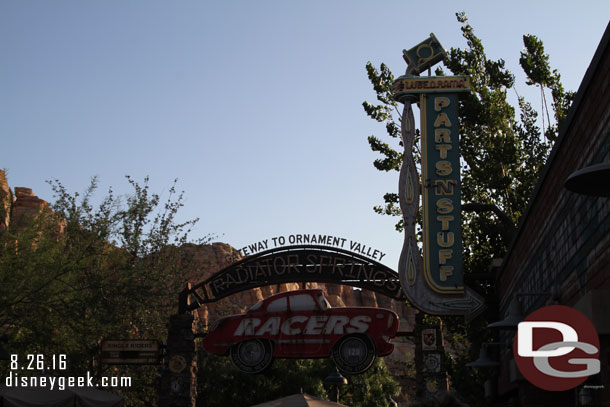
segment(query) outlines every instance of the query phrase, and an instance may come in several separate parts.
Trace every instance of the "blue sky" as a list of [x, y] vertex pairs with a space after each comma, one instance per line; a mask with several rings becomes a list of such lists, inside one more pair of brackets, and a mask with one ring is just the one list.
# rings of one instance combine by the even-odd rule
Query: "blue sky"
[[485, 1], [452, 2], [368, 1], [134, 1], [55, 1], [5, 0], [0, 3], [0, 133], [2, 138], [0, 168], [7, 168], [10, 186], [30, 186], [42, 199], [53, 200], [45, 179], [60, 179], [70, 191], [83, 191], [93, 175], [99, 176], [102, 194], [110, 184], [118, 194], [128, 192], [125, 174], [140, 180], [149, 174], [153, 190], [166, 193], [176, 177], [187, 198], [183, 218], [202, 218], [194, 237], [212, 233], [237, 248], [256, 241], [298, 233], [323, 233], [358, 241], [387, 253], [384, 263], [396, 269], [403, 238], [393, 227], [396, 220], [374, 214], [371, 207], [381, 202], [383, 193], [397, 191], [398, 173], [381, 174], [371, 166], [376, 156], [365, 141], [370, 134], [383, 135], [384, 129], [366, 117], [361, 102], [375, 98], [364, 68], [366, 62], [385, 63], [398, 75], [405, 71], [401, 50], [413, 46], [434, 32], [446, 49], [465, 46], [454, 12], [464, 10], [491, 58], [504, 58], [517, 77], [517, 91], [539, 106], [539, 93], [527, 87], [517, 65], [524, 32], [535, 34], [543, 40], [553, 67], [560, 71], [566, 88], [576, 91], [609, 20], [610, 4], [607, 0], [585, 2], [515, 1], [510, 3]]

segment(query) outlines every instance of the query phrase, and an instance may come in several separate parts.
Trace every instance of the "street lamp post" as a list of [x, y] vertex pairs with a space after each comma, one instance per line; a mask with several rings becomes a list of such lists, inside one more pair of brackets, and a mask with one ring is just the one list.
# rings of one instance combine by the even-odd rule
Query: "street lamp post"
[[335, 387], [335, 402], [339, 403], [339, 386], [347, 384], [347, 379], [343, 376], [341, 374], [335, 366], [335, 371], [333, 372], [323, 380], [324, 384], [331, 385]]

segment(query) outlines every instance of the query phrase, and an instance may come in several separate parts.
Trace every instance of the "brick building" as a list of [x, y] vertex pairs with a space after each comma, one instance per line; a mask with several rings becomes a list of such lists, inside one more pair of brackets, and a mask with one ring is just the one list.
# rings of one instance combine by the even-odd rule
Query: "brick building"
[[[497, 274], [497, 287], [500, 303], [500, 315], [506, 316], [512, 300], [519, 300], [524, 316], [550, 302], [551, 295], [537, 294], [559, 289], [555, 299], [559, 304], [577, 308], [594, 323], [600, 338], [601, 373], [589, 378], [587, 385], [596, 384], [600, 388], [584, 390], [584, 385], [572, 390], [561, 392], [546, 392], [533, 386], [517, 373], [511, 351], [506, 349], [500, 351], [501, 363], [499, 372], [496, 405], [551, 406], [610, 405], [610, 198], [580, 194], [567, 189], [564, 184], [567, 178], [576, 171], [595, 164], [610, 163], [610, 23], [605, 32], [576, 95], [575, 99], [519, 226], [510, 248]], [[512, 340], [515, 331], [500, 330], [500, 340]], [[606, 196], [610, 195], [610, 178], [606, 171], [606, 178], [599, 190], [606, 189]], [[593, 400], [586, 401], [584, 396], [594, 396]]]

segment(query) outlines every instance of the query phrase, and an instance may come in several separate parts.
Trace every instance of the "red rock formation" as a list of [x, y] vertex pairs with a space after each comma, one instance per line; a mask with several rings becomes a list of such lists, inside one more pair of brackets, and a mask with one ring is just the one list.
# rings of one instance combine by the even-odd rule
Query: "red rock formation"
[[13, 205], [11, 213], [11, 226], [19, 228], [26, 225], [39, 214], [41, 210], [46, 210], [49, 206], [48, 202], [41, 199], [34, 195], [32, 189], [21, 187], [15, 187], [15, 191], [16, 199]]
[[[34, 195], [32, 189], [23, 187], [15, 187], [15, 194], [16, 199], [14, 201], [7, 179], [5, 171], [0, 170], [0, 231], [7, 229], [9, 227], [18, 229], [27, 225], [43, 211], [50, 211], [48, 202], [41, 199]], [[63, 223], [58, 221], [57, 232], [60, 233], [63, 229]]]
[[13, 203], [13, 196], [7, 181], [6, 174], [4, 170], [0, 170], [0, 231], [5, 230], [9, 227], [10, 219], [10, 214]]

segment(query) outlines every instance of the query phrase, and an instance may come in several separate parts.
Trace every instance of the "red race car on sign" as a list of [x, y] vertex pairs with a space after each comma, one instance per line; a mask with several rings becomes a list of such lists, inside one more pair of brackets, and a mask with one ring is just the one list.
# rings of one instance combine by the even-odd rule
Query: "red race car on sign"
[[249, 308], [246, 313], [222, 318], [213, 323], [203, 341], [203, 346], [208, 352], [219, 355], [230, 355], [235, 365], [242, 370], [251, 373], [258, 373], [270, 366], [274, 358], [319, 358], [332, 357], [340, 370], [349, 374], [359, 374], [369, 369], [377, 356], [385, 356], [393, 352], [393, 345], [388, 341], [395, 336], [399, 325], [398, 316], [392, 311], [379, 308], [353, 307], [342, 307], [332, 308], [323, 294], [322, 290], [300, 290], [280, 293], [263, 300]]

